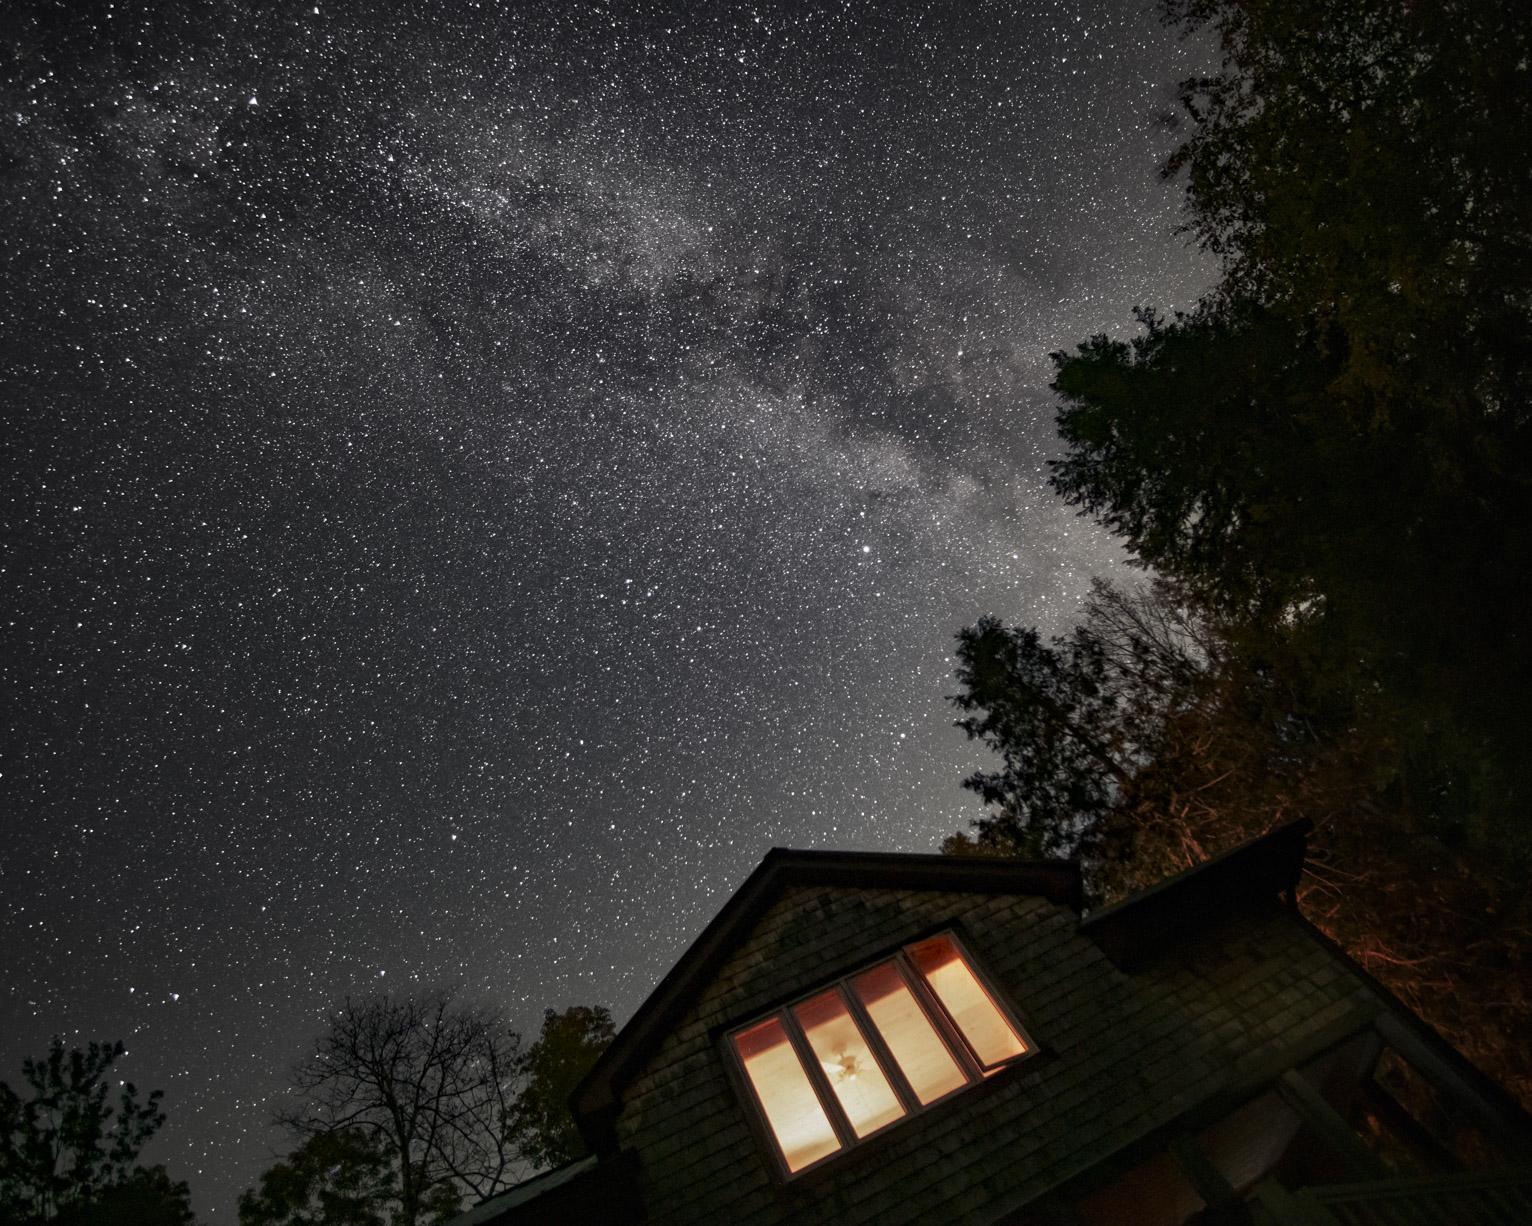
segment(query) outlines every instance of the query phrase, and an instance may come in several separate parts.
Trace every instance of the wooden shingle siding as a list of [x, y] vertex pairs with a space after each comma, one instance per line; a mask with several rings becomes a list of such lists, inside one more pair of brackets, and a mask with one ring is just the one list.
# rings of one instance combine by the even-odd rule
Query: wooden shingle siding
[[[618, 1141], [640, 1160], [639, 1180], [651, 1223], [727, 1222], [731, 1226], [794, 1222], [896, 1223], [990, 1222], [999, 1212], [1072, 1177], [1269, 1063], [1273, 1056], [1378, 1005], [1373, 993], [1295, 918], [1274, 906], [1233, 920], [1130, 975], [1116, 968], [1093, 941], [1079, 934], [1076, 913], [1039, 897], [826, 886], [792, 886], [765, 912], [627, 1086], [617, 1124]], [[749, 1124], [718, 1049], [722, 1031], [945, 924], [956, 922], [975, 956], [1009, 996], [1042, 1054], [838, 1157], [799, 1182], [780, 1182]]]

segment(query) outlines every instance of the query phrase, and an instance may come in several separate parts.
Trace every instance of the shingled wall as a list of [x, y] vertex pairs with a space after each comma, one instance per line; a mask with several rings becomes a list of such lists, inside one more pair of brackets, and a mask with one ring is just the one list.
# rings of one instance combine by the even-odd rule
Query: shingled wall
[[[640, 1180], [650, 1222], [756, 1224], [795, 1222], [895, 1223], [991, 1222], [1001, 1210], [1056, 1185], [1238, 1082], [1286, 1051], [1297, 1051], [1353, 1016], [1364, 1020], [1379, 1007], [1370, 989], [1290, 914], [1277, 908], [1240, 917], [1132, 975], [1121, 973], [1077, 927], [1076, 913], [1036, 897], [802, 886], [785, 889], [625, 1090], [617, 1128], [620, 1144], [640, 1158]], [[1004, 986], [1041, 1054], [839, 1156], [797, 1182], [781, 1183], [749, 1125], [718, 1048], [721, 1032], [954, 919], [979, 960]]]

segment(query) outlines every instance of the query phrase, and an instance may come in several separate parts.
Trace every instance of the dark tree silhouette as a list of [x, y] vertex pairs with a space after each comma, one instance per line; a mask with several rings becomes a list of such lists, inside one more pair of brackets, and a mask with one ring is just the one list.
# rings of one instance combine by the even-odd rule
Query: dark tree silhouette
[[577, 1084], [613, 1039], [615, 1031], [609, 1012], [603, 1007], [572, 1006], [560, 1013], [547, 1009], [538, 1039], [528, 1048], [520, 1064], [526, 1081], [512, 1114], [512, 1134], [524, 1156], [538, 1165], [557, 1166], [581, 1157], [587, 1152], [567, 1103]]
[[172, 1181], [164, 1167], [159, 1165], [148, 1168], [137, 1167], [122, 1182], [109, 1188], [91, 1201], [72, 1204], [61, 1211], [54, 1220], [55, 1226], [196, 1226], [196, 1219], [190, 1204], [189, 1186], [185, 1181]]
[[1304, 652], [1323, 658], [1325, 684], [1344, 689], [1394, 746], [1380, 768], [1397, 801], [1442, 839], [1490, 847], [1510, 865], [1532, 857], [1529, 823], [1532, 648], [1523, 606], [1532, 577], [1532, 191], [1519, 136], [1532, 122], [1532, 25], [1515, 6], [1452, 0], [1376, 5], [1354, 0], [1166, 0], [1171, 20], [1216, 29], [1226, 56], [1222, 72], [1182, 87], [1192, 131], [1168, 169], [1187, 172], [1190, 233], [1225, 261], [1222, 282], [1190, 315], [1140, 314], [1146, 333], [1130, 345], [1099, 336], [1056, 358], [1067, 456], [1053, 468], [1057, 490], [1124, 536], [1139, 559], [1181, 583], [1208, 611], [1233, 620], [1257, 653]]
[[122, 1043], [91, 1043], [84, 1049], [65, 1049], [61, 1039], [55, 1037], [45, 1058], [23, 1061], [23, 1077], [31, 1097], [23, 1098], [6, 1083], [0, 1081], [0, 1222], [46, 1222], [87, 1207], [136, 1176], [141, 1184], [154, 1177], [133, 1169], [140, 1148], [165, 1121], [159, 1107], [162, 1091], [154, 1091], [142, 1102], [133, 1084], [122, 1084], [112, 1104], [106, 1073], [125, 1050]]
[[[1171, 604], [1148, 594], [1130, 595], [1099, 581], [1093, 587], [1084, 624], [1047, 645], [1035, 629], [1008, 628], [992, 617], [958, 633], [957, 678], [963, 689], [952, 701], [967, 715], [957, 725], [1002, 758], [1000, 771], [975, 771], [963, 783], [999, 811], [980, 823], [984, 846], [1034, 858], [1087, 855], [1099, 844], [1103, 818], [1117, 806], [1138, 765], [1152, 754], [1166, 714], [1199, 675], [1195, 643], [1184, 633], [1177, 637], [1166, 616]], [[1151, 635], [1151, 623], [1166, 634]]]
[[[943, 847], [950, 854], [1001, 854], [1080, 859], [1091, 896], [1100, 900], [1147, 883], [1200, 857], [1209, 832], [1194, 827], [1189, 794], [1204, 793], [1243, 766], [1243, 785], [1252, 785], [1251, 762], [1265, 758], [1268, 775], [1284, 756], [1281, 743], [1299, 738], [1271, 678], [1245, 675], [1212, 624], [1195, 613], [1164, 580], [1127, 590], [1097, 580], [1076, 629], [1046, 645], [1036, 630], [1007, 628], [991, 617], [958, 634], [958, 679], [964, 689], [951, 700], [967, 714], [957, 725], [1000, 756], [1000, 770], [974, 772], [963, 783], [993, 807], [975, 823], [975, 837], [953, 836]], [[1172, 826], [1151, 816], [1163, 812], [1181, 833], [1173, 850], [1164, 846]]]
[[585, 1153], [568, 1104], [569, 1095], [615, 1034], [608, 1010], [575, 1005], [560, 1013], [547, 1009], [539, 1038], [527, 1049], [495, 1012], [459, 1003], [447, 992], [413, 998], [381, 997], [346, 1004], [333, 1014], [312, 1058], [293, 1069], [296, 1103], [276, 1118], [302, 1142], [289, 1156], [262, 1173], [259, 1188], [245, 1191], [239, 1204], [241, 1226], [403, 1226], [445, 1221], [464, 1205], [491, 1197], [543, 1166], [563, 1164]]
[[292, 1071], [297, 1105], [278, 1114], [278, 1122], [304, 1141], [341, 1129], [361, 1133], [387, 1159], [395, 1224], [402, 1226], [444, 1220], [456, 1212], [464, 1196], [480, 1200], [517, 1182], [528, 1168], [509, 1132], [510, 1113], [520, 1087], [520, 1041], [496, 1013], [457, 1002], [447, 992], [411, 998], [385, 996], [347, 1003], [332, 1015], [312, 1057]]
[[1190, 234], [1224, 262], [1221, 283], [1188, 314], [1138, 313], [1142, 334], [1130, 343], [1099, 335], [1055, 357], [1064, 455], [1051, 470], [1056, 491], [1120, 535], [1200, 642], [1160, 688], [1104, 624], [1099, 591], [1079, 631], [1046, 645], [1035, 632], [985, 620], [959, 637], [962, 726], [1001, 755], [1001, 766], [968, 781], [993, 806], [972, 837], [954, 836], [953, 852], [1072, 850], [1085, 858], [1104, 897], [1129, 889], [1301, 813], [1319, 824], [1304, 898], [1314, 917], [1386, 982], [1532, 1104], [1532, 821], [1531, 642], [1525, 596], [1532, 587], [1532, 189], [1521, 134], [1532, 126], [1532, 25], [1518, 7], [1467, 0], [1161, 0], [1169, 21], [1216, 32], [1225, 54], [1221, 70], [1182, 87], [1191, 133], [1166, 169], [1186, 176]]
[[248, 1190], [239, 1197], [238, 1210], [241, 1226], [389, 1226], [389, 1209], [396, 1201], [396, 1181], [388, 1154], [378, 1138], [361, 1129], [340, 1129], [313, 1135], [285, 1159], [261, 1174], [259, 1190]]

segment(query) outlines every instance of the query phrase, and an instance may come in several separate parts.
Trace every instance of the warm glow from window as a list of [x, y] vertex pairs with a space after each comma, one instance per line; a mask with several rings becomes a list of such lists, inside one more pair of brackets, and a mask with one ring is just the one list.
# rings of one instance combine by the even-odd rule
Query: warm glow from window
[[858, 996], [922, 1105], [928, 1104], [967, 1083], [968, 1079], [915, 999], [896, 966], [891, 962], [858, 977], [853, 981]]
[[840, 1148], [838, 1141], [813, 1088], [801, 1065], [780, 1019], [774, 1017], [736, 1036], [735, 1043], [747, 1074], [791, 1172], [795, 1172]]
[[912, 961], [945, 1007], [983, 1065], [988, 1069], [1023, 1053], [1027, 1047], [981, 984], [950, 938], [938, 937], [913, 947], [908, 951]]
[[785, 1002], [771, 1014], [731, 1034], [731, 1066], [747, 1080], [754, 1094], [744, 1093], [748, 1109], [759, 1108], [783, 1164], [778, 1175], [793, 1176], [966, 1088], [977, 1084], [1033, 1049], [1029, 1041], [981, 979], [955, 933], [946, 933], [905, 947], [803, 999]]
[[800, 1005], [793, 1011], [808, 1041], [857, 1136], [863, 1137], [904, 1115], [904, 1110], [838, 992], [831, 990]]

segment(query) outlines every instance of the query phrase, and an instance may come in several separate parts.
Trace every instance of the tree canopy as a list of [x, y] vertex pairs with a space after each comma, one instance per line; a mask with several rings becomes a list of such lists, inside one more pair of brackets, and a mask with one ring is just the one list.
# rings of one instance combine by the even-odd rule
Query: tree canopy
[[137, 1167], [121, 1181], [101, 1192], [93, 1200], [77, 1201], [62, 1209], [54, 1220], [55, 1226], [196, 1226], [196, 1218], [191, 1207], [189, 1187], [185, 1181], [173, 1181], [162, 1164], [150, 1167]]
[[387, 1149], [376, 1135], [356, 1128], [341, 1128], [311, 1135], [286, 1158], [262, 1173], [258, 1189], [244, 1191], [238, 1200], [240, 1226], [388, 1226], [387, 1208], [395, 1196], [395, 1179]]
[[159, 1106], [163, 1091], [153, 1091], [142, 1101], [134, 1084], [121, 1082], [114, 1098], [107, 1074], [126, 1049], [121, 1042], [96, 1042], [66, 1051], [62, 1039], [54, 1037], [46, 1057], [22, 1062], [27, 1098], [0, 1080], [0, 1226], [53, 1222], [69, 1226], [193, 1226], [187, 1184], [171, 1181], [163, 1166], [145, 1168], [137, 1165], [138, 1152], [166, 1120]]
[[66, 1209], [89, 1204], [130, 1177], [140, 1148], [162, 1125], [165, 1117], [159, 1106], [163, 1091], [154, 1091], [142, 1102], [134, 1085], [124, 1082], [113, 1101], [106, 1073], [125, 1051], [123, 1043], [91, 1043], [85, 1048], [66, 1049], [56, 1036], [45, 1059], [25, 1059], [22, 1076], [31, 1095], [25, 1099], [4, 1082], [0, 1082], [0, 1221], [50, 1221]]
[[582, 1157], [584, 1150], [567, 1103], [571, 1091], [614, 1035], [610, 1014], [602, 1007], [573, 1006], [560, 1013], [547, 1009], [538, 1039], [527, 1048], [495, 1011], [458, 1001], [447, 991], [412, 997], [381, 996], [347, 1003], [332, 1015], [312, 1058], [294, 1069], [295, 1103], [277, 1116], [301, 1144], [262, 1174], [258, 1188], [246, 1191], [239, 1201], [240, 1226], [409, 1226], [446, 1221], [464, 1206], [494, 1196], [542, 1167]]
[[1145, 333], [1130, 343], [1098, 336], [1055, 358], [1066, 456], [1052, 468], [1056, 490], [1124, 536], [1139, 560], [1174, 580], [1257, 650], [1321, 653], [1328, 685], [1347, 689], [1365, 717], [1386, 726], [1397, 751], [1384, 768], [1413, 811], [1445, 837], [1460, 833], [1524, 860], [1532, 849], [1525, 819], [1532, 712], [1521, 699], [1532, 677], [1522, 595], [1532, 584], [1532, 185], [1516, 135], [1532, 120], [1532, 33], [1516, 7], [1465, 2], [1372, 5], [1353, 0], [1169, 0], [1172, 20], [1216, 27], [1226, 55], [1222, 72], [1182, 87], [1193, 129], [1166, 169], [1187, 174], [1190, 233], [1225, 262], [1219, 287], [1188, 315], [1139, 314]]
[[363, 1135], [387, 1161], [396, 1226], [444, 1220], [456, 1213], [465, 1194], [479, 1200], [517, 1182], [524, 1168], [506, 1127], [518, 1088], [519, 1039], [494, 1011], [458, 1002], [446, 991], [411, 997], [382, 996], [346, 1003], [332, 1014], [311, 1058], [293, 1069], [296, 1104], [279, 1115], [279, 1122], [304, 1141], [343, 1129]]
[[539, 1036], [519, 1062], [526, 1081], [512, 1113], [511, 1134], [526, 1159], [540, 1166], [558, 1166], [584, 1156], [586, 1150], [568, 1106], [572, 1092], [616, 1034], [609, 1012], [603, 1007], [572, 1006], [560, 1013], [547, 1008]]
[[1106, 816], [1117, 807], [1139, 768], [1154, 757], [1170, 711], [1187, 700], [1207, 667], [1207, 639], [1162, 589], [1134, 595], [1098, 581], [1093, 588], [1085, 621], [1071, 634], [1046, 645], [1035, 629], [1005, 627], [996, 617], [959, 632], [957, 677], [964, 690], [952, 700], [967, 714], [957, 725], [1001, 756], [1001, 770], [973, 772], [964, 784], [1001, 812], [985, 824], [986, 844], [1035, 858], [1076, 855], [1101, 843]]
[[1188, 234], [1223, 261], [1220, 282], [1193, 310], [1167, 315], [1143, 308], [1133, 340], [1098, 335], [1054, 356], [1063, 454], [1050, 469], [1055, 491], [1119, 535], [1153, 582], [1136, 592], [1097, 587], [1075, 632], [1046, 643], [1034, 630], [986, 619], [959, 634], [960, 726], [1000, 757], [966, 781], [992, 808], [950, 851], [1078, 854], [1099, 897], [1112, 897], [1301, 813], [1319, 823], [1307, 887], [1311, 913], [1403, 996], [1532, 1102], [1532, 1067], [1521, 1039], [1532, 1028], [1531, 759], [1532, 644], [1524, 604], [1532, 583], [1532, 184], [1520, 134], [1532, 127], [1532, 25], [1516, 7], [1459, 0], [1374, 4], [1358, 0], [1162, 0], [1168, 21], [1216, 32], [1224, 53], [1220, 71], [1182, 86], [1188, 133], [1165, 172], [1186, 177]]

